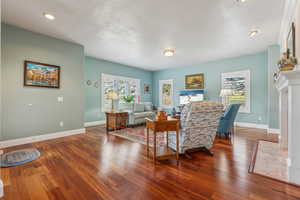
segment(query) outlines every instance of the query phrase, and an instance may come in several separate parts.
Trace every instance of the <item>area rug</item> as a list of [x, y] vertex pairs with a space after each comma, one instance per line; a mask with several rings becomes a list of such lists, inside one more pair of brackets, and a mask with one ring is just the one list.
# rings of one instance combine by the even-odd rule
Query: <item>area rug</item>
[[[145, 126], [137, 126], [139, 127], [129, 128], [123, 129], [110, 132], [110, 134], [135, 142], [142, 144], [146, 144], [147, 140], [146, 130]], [[166, 145], [166, 134], [164, 133], [159, 132], [158, 131], [156, 140], [157, 142], [156, 144], [159, 146]], [[153, 133], [150, 129], [149, 131], [149, 145], [152, 146], [153, 146], [154, 136], [153, 137]]]
[[253, 165], [251, 170], [250, 168], [250, 172], [282, 181], [287, 182], [288, 182], [288, 169], [287, 162], [288, 154], [287, 150], [283, 150], [281, 149], [279, 144], [277, 143], [266, 141], [259, 141], [256, 149], [253, 156]]
[[7, 167], [20, 165], [34, 160], [38, 158], [40, 156], [40, 152], [36, 149], [35, 148], [31, 148], [29, 149], [25, 149], [9, 152], [1, 155], [0, 160], [0, 167]]

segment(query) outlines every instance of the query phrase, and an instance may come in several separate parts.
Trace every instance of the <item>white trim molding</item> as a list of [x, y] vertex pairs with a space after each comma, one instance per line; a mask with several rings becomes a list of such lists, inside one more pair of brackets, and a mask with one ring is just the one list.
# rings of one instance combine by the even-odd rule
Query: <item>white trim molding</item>
[[236, 122], [234, 123], [235, 125], [236, 126], [250, 128], [264, 129], [268, 129], [268, 125], [264, 124], [246, 123], [248, 122]]
[[[3, 182], [0, 177], [0, 198], [4, 196], [4, 187]], [[0, 150], [0, 155], [4, 154], [3, 153], [3, 150]]]
[[267, 132], [270, 133], [276, 134], [280, 134], [280, 129], [278, 129], [268, 128]]
[[4, 186], [2, 181], [0, 178], [0, 198], [4, 196]]
[[243, 103], [239, 109], [239, 113], [251, 113], [251, 72], [248, 68], [248, 70], [238, 71], [230, 72], [226, 72], [221, 74], [221, 88], [224, 89], [230, 89], [234, 90], [233, 86], [225, 79], [232, 78], [243, 78], [245, 79], [245, 83], [246, 101], [244, 104]]
[[2, 141], [0, 143], [0, 148], [5, 148], [9, 147], [14, 146], [25, 144], [29, 144], [30, 143], [43, 141], [57, 138], [74, 135], [78, 134], [82, 134], [86, 132], [85, 128], [81, 129], [79, 129], [63, 131], [54, 133], [47, 134], [41, 135], [33, 136], [22, 138], [15, 139]]
[[280, 134], [280, 129], [277, 129], [269, 128], [267, 124], [258, 124], [254, 123], [240, 122], [236, 122], [234, 123], [235, 125], [236, 126], [248, 128], [254, 128], [267, 130], [267, 133]]
[[[105, 89], [106, 85], [105, 82], [109, 82], [113, 83], [116, 81], [122, 80], [122, 81], [126, 82], [126, 95], [132, 95], [129, 90], [129, 87], [135, 85], [136, 89], [135, 97], [136, 97], [134, 101], [137, 103], [138, 103], [138, 98], [142, 97], [141, 96], [141, 79], [133, 78], [124, 76], [114, 75], [103, 73], [101, 75], [101, 87], [102, 85], [101, 94], [101, 109], [103, 112], [107, 111], [111, 111], [105, 107]], [[112, 86], [111, 86], [113, 90], [118, 91], [119, 88], [116, 88], [118, 84], [112, 84]]]
[[295, 19], [296, 15], [297, 3], [300, 1], [298, 0], [285, 0], [285, 4], [284, 8], [283, 17], [281, 23], [280, 31], [278, 41], [279, 45], [280, 44], [282, 52], [286, 50], [286, 39], [292, 23]]
[[84, 123], [84, 127], [90, 127], [95, 126], [102, 125], [106, 124], [106, 121], [104, 120], [100, 121], [98, 121], [88, 122]]

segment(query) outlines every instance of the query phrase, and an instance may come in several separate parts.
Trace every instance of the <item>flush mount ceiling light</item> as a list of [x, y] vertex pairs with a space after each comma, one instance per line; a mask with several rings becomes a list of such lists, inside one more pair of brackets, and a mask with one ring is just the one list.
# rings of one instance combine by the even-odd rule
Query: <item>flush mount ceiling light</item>
[[247, 1], [246, 0], [235, 0], [239, 3], [243, 3]]
[[55, 16], [49, 13], [43, 13], [43, 16], [48, 19], [50, 20], [54, 20], [55, 18]]
[[250, 30], [249, 36], [252, 38], [256, 36], [259, 32], [259, 30], [252, 30], [251, 32]]
[[165, 49], [163, 52], [164, 55], [168, 57], [170, 57], [174, 55], [175, 54], [175, 50], [173, 49]]

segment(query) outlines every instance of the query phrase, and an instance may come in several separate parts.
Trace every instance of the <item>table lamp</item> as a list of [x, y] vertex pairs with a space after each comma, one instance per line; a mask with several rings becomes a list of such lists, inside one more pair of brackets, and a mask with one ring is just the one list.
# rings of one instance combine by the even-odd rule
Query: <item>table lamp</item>
[[112, 105], [111, 112], [115, 112], [114, 103], [114, 101], [119, 99], [117, 92], [113, 91], [109, 91], [111, 92], [108, 92], [107, 97], [107, 99], [112, 100]]
[[233, 94], [233, 90], [231, 89], [221, 89], [220, 93], [220, 97], [222, 97], [222, 103], [226, 106], [228, 106], [229, 102], [229, 96], [232, 96]]

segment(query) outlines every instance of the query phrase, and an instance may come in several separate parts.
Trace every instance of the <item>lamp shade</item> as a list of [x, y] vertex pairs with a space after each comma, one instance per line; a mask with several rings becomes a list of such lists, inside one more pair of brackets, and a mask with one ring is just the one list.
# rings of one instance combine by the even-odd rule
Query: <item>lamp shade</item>
[[114, 100], [118, 100], [119, 99], [118, 94], [114, 91], [110, 91], [109, 93], [108, 91], [107, 98], [107, 99]]
[[233, 95], [233, 90], [231, 89], [221, 89], [220, 96], [221, 97], [225, 97]]

